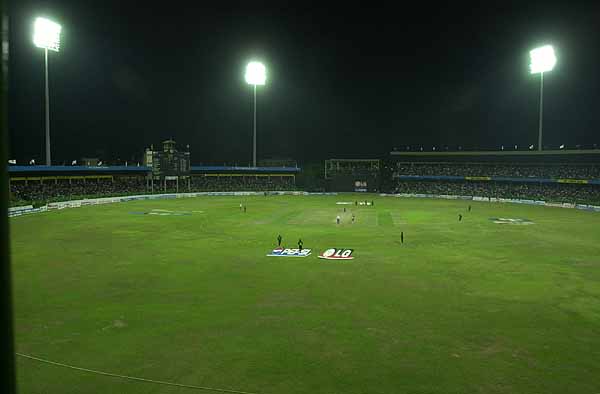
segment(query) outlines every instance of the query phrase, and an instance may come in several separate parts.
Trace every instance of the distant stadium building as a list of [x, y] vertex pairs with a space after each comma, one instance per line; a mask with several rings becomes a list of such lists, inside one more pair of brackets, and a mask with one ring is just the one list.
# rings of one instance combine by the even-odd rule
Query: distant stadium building
[[338, 192], [375, 192], [379, 191], [380, 172], [380, 159], [331, 159], [325, 161], [325, 177], [329, 191]]

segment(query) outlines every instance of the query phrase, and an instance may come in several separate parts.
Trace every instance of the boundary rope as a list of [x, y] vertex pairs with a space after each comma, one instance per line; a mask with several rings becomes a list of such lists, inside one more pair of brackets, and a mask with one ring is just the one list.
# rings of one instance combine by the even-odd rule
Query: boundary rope
[[149, 379], [137, 377], [116, 374], [79, 367], [44, 359], [20, 353], [14, 353], [18, 356], [41, 362], [53, 365], [95, 374], [143, 382], [177, 387], [200, 390], [226, 393], [241, 394], [257, 394], [257, 393], [228, 389], [224, 389], [201, 386], [192, 385], [163, 381]]

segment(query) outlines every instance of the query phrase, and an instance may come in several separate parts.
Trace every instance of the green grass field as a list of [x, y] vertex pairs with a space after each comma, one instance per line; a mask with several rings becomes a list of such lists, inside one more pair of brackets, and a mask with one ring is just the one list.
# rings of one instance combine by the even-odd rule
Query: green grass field
[[[376, 201], [374, 207], [349, 207], [345, 216], [336, 201], [354, 201], [355, 195], [329, 196], [210, 197], [133, 202], [50, 212], [11, 219], [16, 343], [17, 351], [85, 368], [166, 381], [268, 394], [525, 393], [600, 393], [600, 214], [567, 209], [458, 201], [365, 197]], [[90, 374], [18, 358], [18, 381], [20, 393], [186, 393], [194, 391]], [[291, 248], [300, 236], [313, 254], [306, 258], [265, 257], [275, 246], [278, 233]], [[354, 248], [355, 260], [342, 262], [317, 259], [317, 254], [330, 247]], [[534, 225], [494, 224], [489, 217], [528, 218]], [[192, 213], [186, 216], [135, 215], [152, 209]], [[242, 200], [249, 207], [245, 215], [238, 207]], [[343, 223], [337, 227], [334, 217], [341, 212]], [[356, 224], [349, 224], [350, 211], [356, 213]], [[400, 231], [404, 231], [405, 243], [400, 245]]]

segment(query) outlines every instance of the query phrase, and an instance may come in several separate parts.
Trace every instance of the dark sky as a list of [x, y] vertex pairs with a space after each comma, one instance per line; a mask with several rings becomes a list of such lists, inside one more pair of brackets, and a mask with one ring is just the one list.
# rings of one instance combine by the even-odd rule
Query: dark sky
[[415, 5], [363, 8], [340, 3], [328, 8], [321, 5], [294, 7], [285, 2], [263, 9], [223, 2], [155, 2], [71, 0], [39, 1], [13, 1], [11, 13], [11, 45], [9, 117], [12, 156], [21, 161], [35, 156], [42, 163], [44, 147], [44, 106], [43, 51], [32, 46], [32, 22], [37, 15], [50, 17], [63, 25], [61, 53], [51, 53], [50, 66], [52, 158], [59, 162], [87, 156], [100, 156], [105, 159], [141, 157], [144, 148], [173, 136], [182, 147], [190, 143], [193, 163], [249, 163], [252, 153], [252, 89], [243, 80], [245, 63], [253, 58], [264, 61], [268, 70], [267, 85], [258, 89], [258, 157], [289, 157], [302, 161], [339, 157], [374, 157], [407, 145], [494, 148], [504, 145], [529, 145], [537, 142], [539, 91], [539, 75], [528, 74], [528, 51], [539, 44], [553, 43], [559, 60], [554, 70], [544, 76], [544, 145], [600, 145], [600, 6], [595, 2], [490, 2], [469, 6], [456, 2], [441, 7], [430, 1]]

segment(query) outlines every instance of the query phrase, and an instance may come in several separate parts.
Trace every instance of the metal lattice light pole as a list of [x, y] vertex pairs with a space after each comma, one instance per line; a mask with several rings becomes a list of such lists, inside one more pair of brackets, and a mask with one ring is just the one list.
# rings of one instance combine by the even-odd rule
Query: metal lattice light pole
[[556, 58], [553, 47], [551, 45], [547, 45], [531, 50], [530, 53], [530, 60], [531, 58], [530, 68], [531, 74], [540, 73], [540, 101], [539, 120], [538, 143], [538, 152], [543, 150], [542, 140], [543, 120], [543, 81], [544, 72], [551, 71], [554, 67], [556, 63]]
[[34, 23], [34, 32], [33, 41], [36, 46], [44, 49], [45, 57], [45, 111], [46, 145], [46, 165], [51, 165], [50, 131], [49, 102], [48, 62], [48, 50], [58, 52], [60, 47], [60, 35], [62, 26], [45, 18], [37, 18]]
[[254, 100], [254, 104], [253, 131], [253, 167], [257, 167], [256, 158], [256, 122], [257, 100], [257, 85], [265, 85], [266, 81], [266, 68], [262, 63], [253, 61], [249, 63], [246, 68], [245, 79], [247, 83], [253, 85]]

